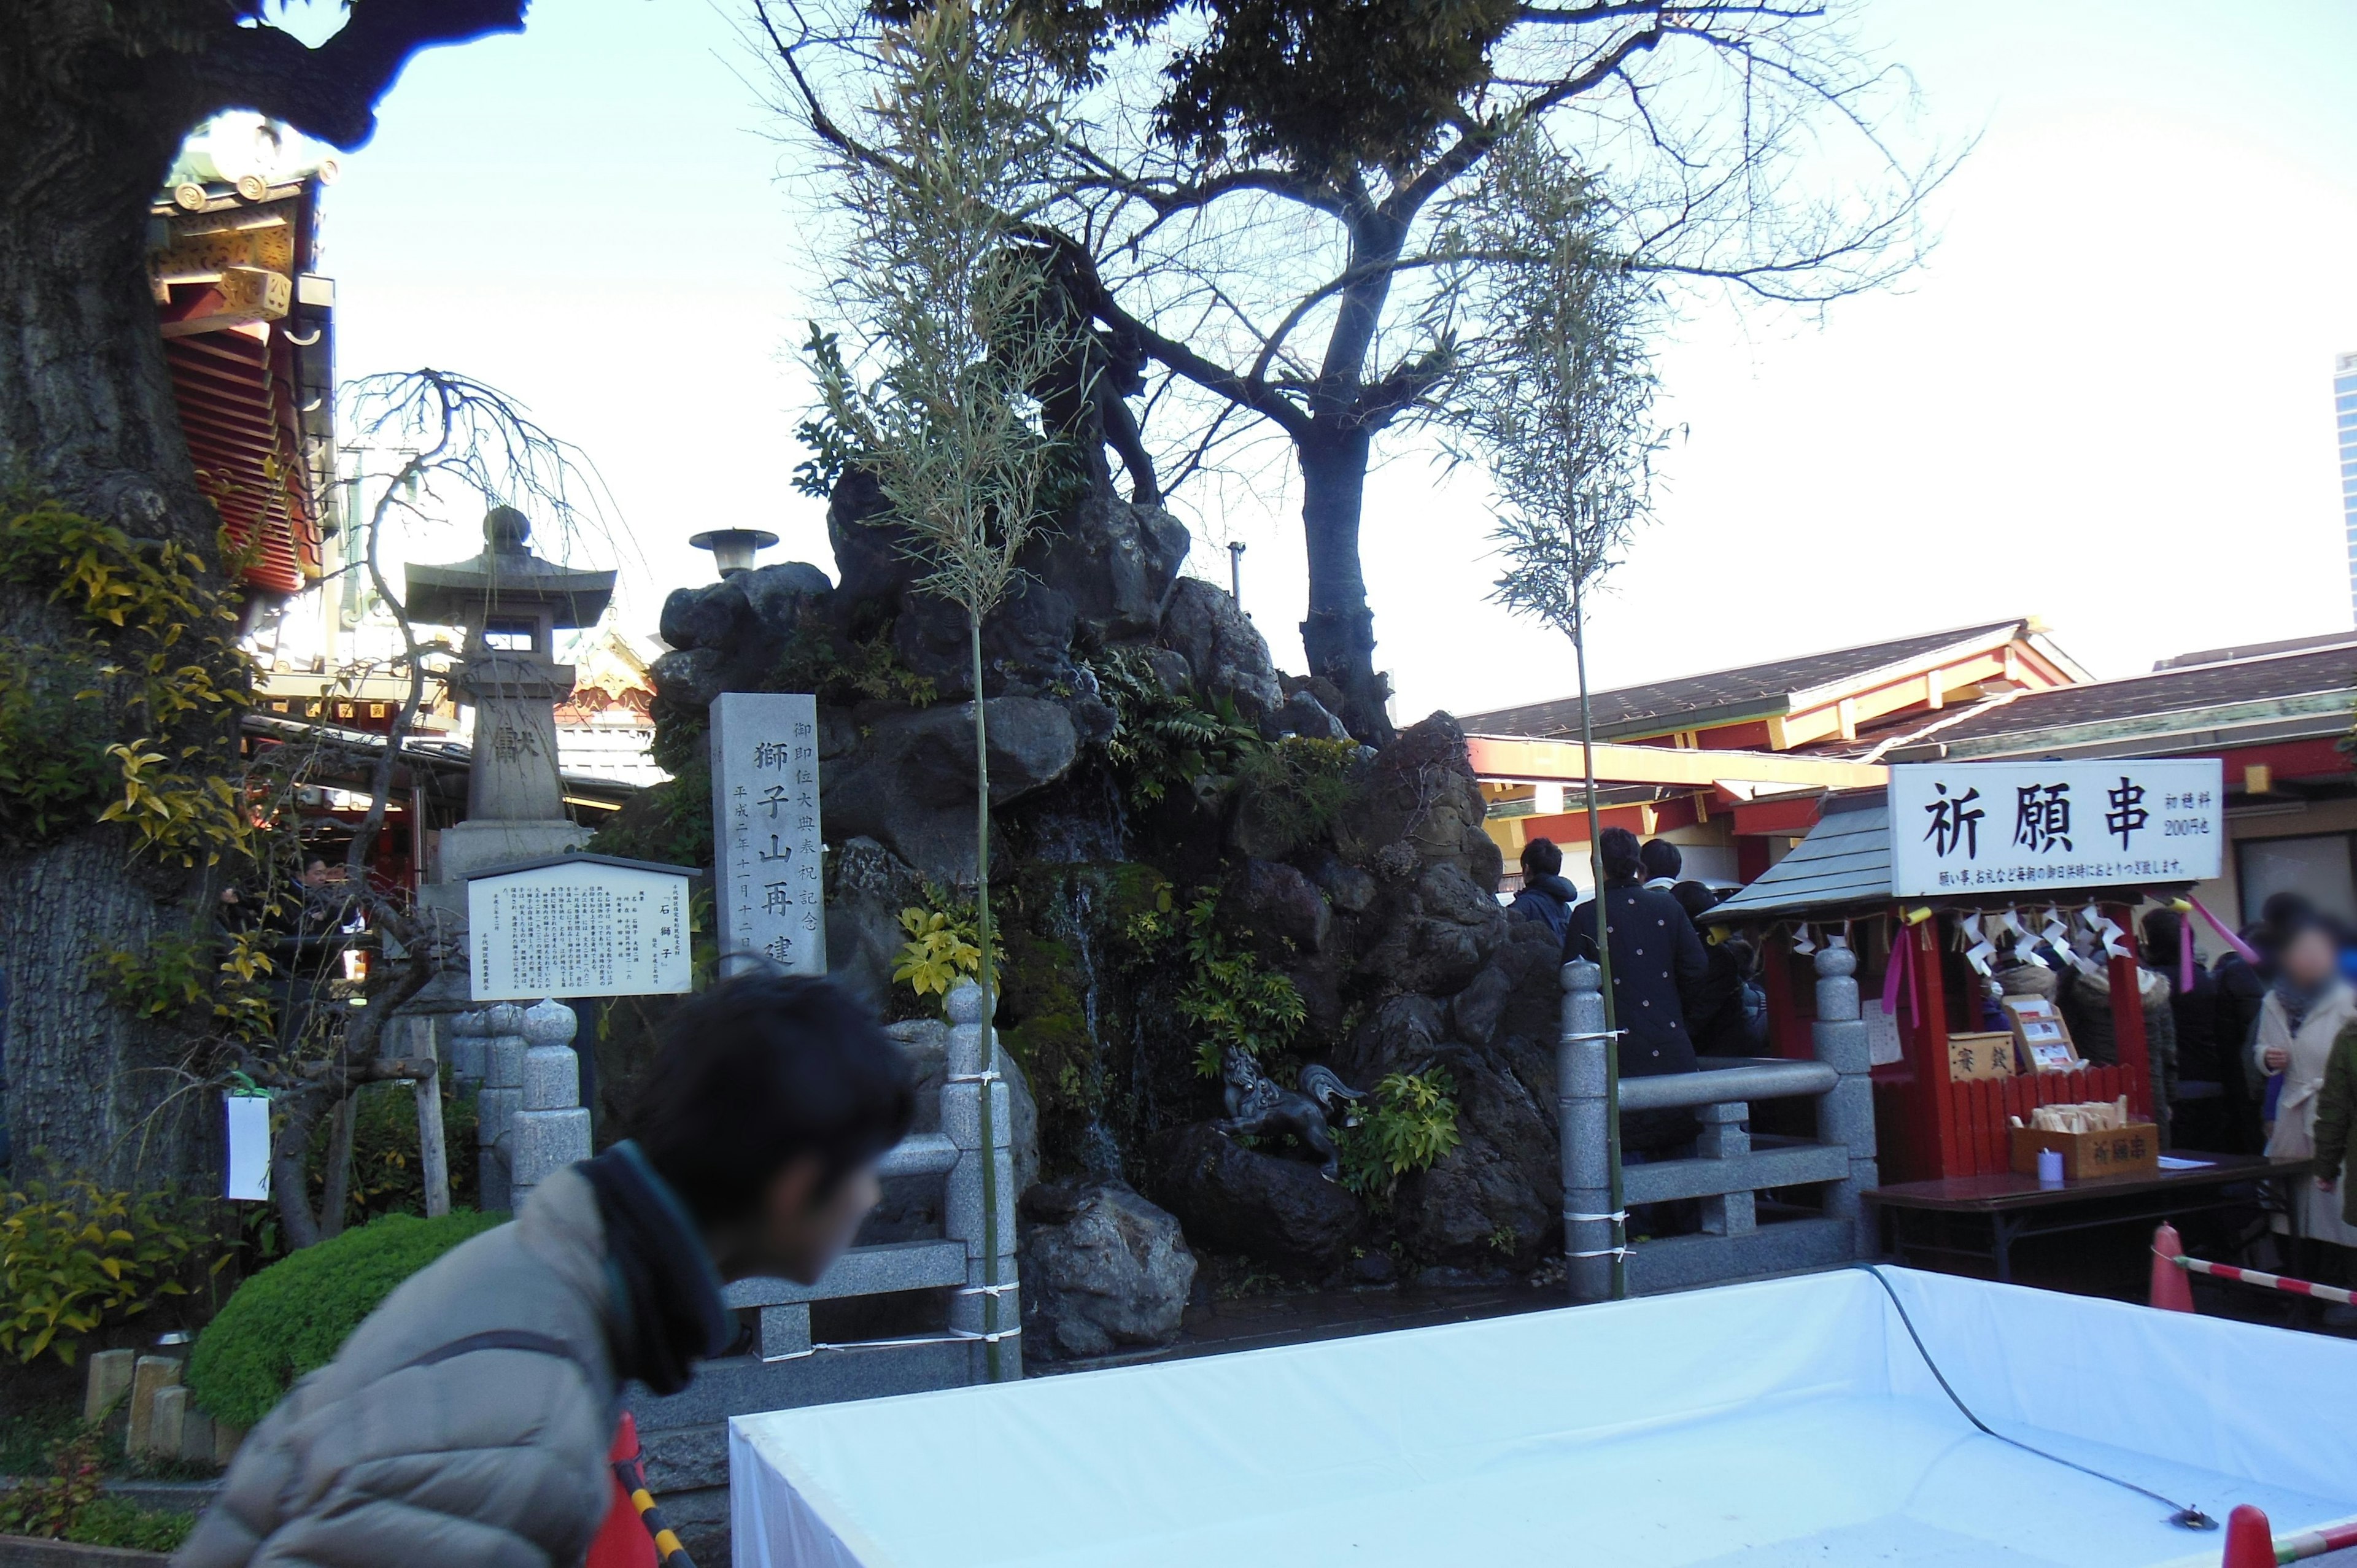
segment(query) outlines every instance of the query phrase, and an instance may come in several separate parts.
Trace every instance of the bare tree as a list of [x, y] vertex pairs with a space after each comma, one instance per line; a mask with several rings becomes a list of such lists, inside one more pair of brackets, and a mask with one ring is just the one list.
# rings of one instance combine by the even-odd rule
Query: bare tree
[[[1454, 241], [1455, 207], [1498, 147], [1523, 126], [1539, 123], [1609, 193], [1615, 247], [1635, 268], [1717, 284], [1754, 299], [1812, 306], [1888, 282], [1921, 253], [1921, 201], [1952, 164], [1900, 150], [1886, 132], [1904, 113], [1905, 81], [1867, 60], [1832, 6], [1802, 0], [1579, 0], [1565, 5], [1391, 0], [1325, 8], [1309, 0], [1039, 0], [1025, 12], [1039, 44], [1076, 86], [1084, 172], [1053, 213], [1088, 310], [1163, 368], [1146, 407], [1157, 448], [1175, 468], [1163, 489], [1273, 434], [1287, 447], [1300, 482], [1310, 591], [1301, 632], [1312, 672], [1334, 682], [1353, 734], [1378, 742], [1389, 735], [1359, 542], [1365, 477], [1379, 436], [1407, 424], [1459, 416], [1469, 254]], [[751, 0], [790, 106], [822, 139], [852, 158], [870, 153], [836, 111], [877, 29], [848, 0]]]
[[[1487, 465], [1495, 486], [1498, 512], [1493, 539], [1506, 565], [1491, 596], [1512, 613], [1533, 616], [1563, 632], [1572, 644], [1577, 678], [1590, 866], [1607, 1031], [1617, 1029], [1609, 945], [1603, 940], [1605, 896], [1585, 638], [1586, 602], [1651, 510], [1652, 463], [1663, 442], [1652, 413], [1654, 385], [1644, 338], [1662, 313], [1658, 289], [1610, 248], [1615, 227], [1590, 181], [1549, 145], [1537, 126], [1526, 126], [1498, 146], [1465, 212], [1467, 248], [1487, 258], [1469, 293], [1469, 306], [1480, 319], [1482, 353], [1463, 377], [1460, 444]], [[1606, 1051], [1612, 1213], [1621, 1212], [1617, 1048]], [[1614, 1219], [1613, 1294], [1625, 1294], [1625, 1220]]]
[[[920, 585], [964, 610], [971, 646], [976, 799], [976, 908], [985, 1031], [995, 1015], [990, 906], [990, 791], [982, 641], [983, 623], [1017, 582], [1018, 553], [1044, 520], [1042, 491], [1055, 463], [1054, 439], [1034, 392], [1068, 351], [1048, 298], [1047, 252], [1026, 238], [1053, 199], [1065, 141], [1055, 113], [1056, 81], [1022, 46], [1021, 32], [997, 0], [945, 0], [885, 33], [858, 139], [867, 155], [840, 158], [832, 173], [849, 242], [836, 299], [857, 339], [849, 361], [832, 352], [819, 356], [820, 390], [827, 409], [877, 483], [910, 557], [931, 569]], [[997, 1284], [996, 1163], [984, 1161], [986, 1285]], [[995, 1147], [991, 1095], [982, 1096], [984, 1146]], [[997, 1294], [985, 1295], [985, 1332], [996, 1334]], [[995, 1338], [987, 1348], [994, 1377], [1000, 1359]]]
[[[407, 684], [381, 746], [333, 725], [323, 702], [320, 717], [258, 757], [243, 774], [242, 791], [260, 829], [242, 863], [262, 926], [227, 935], [209, 1023], [182, 1038], [177, 1093], [210, 1093], [242, 1079], [273, 1096], [272, 1193], [288, 1244], [300, 1248], [335, 1232], [340, 1215], [314, 1208], [307, 1190], [312, 1143], [320, 1124], [361, 1089], [381, 1082], [430, 1080], [438, 1070], [432, 1059], [388, 1057], [382, 1052], [390, 1022], [449, 961], [442, 933], [419, 918], [398, 891], [372, 882], [369, 866], [402, 768], [425, 766], [408, 746], [431, 680], [448, 678], [457, 650], [423, 637], [382, 565], [389, 530], [453, 506], [503, 502], [528, 510], [557, 539], [610, 535], [602, 487], [584, 455], [532, 421], [514, 399], [465, 375], [429, 369], [363, 378], [345, 389], [343, 424], [364, 443], [404, 452], [367, 516], [348, 521], [362, 532], [358, 558], [347, 570], [364, 572], [397, 630], [402, 649], [384, 670]], [[295, 886], [305, 852], [295, 832], [298, 789], [361, 772], [368, 777], [367, 809], [346, 850], [344, 881], [328, 891]], [[382, 943], [356, 1007], [319, 969], [341, 926], [361, 917]], [[293, 917], [295, 940], [272, 941], [269, 927], [280, 913]], [[330, 1172], [328, 1203], [339, 1203], [342, 1187]]]

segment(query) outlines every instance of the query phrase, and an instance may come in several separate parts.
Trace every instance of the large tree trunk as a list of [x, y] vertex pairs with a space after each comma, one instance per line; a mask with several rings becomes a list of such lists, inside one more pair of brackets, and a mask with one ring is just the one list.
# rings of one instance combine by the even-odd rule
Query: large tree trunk
[[[50, 496], [144, 539], [173, 538], [196, 544], [210, 562], [218, 517], [198, 489], [177, 416], [145, 272], [145, 216], [186, 127], [118, 82], [91, 82], [86, 95], [69, 97], [0, 26], [0, 484]], [[8, 979], [7, 1119], [19, 1165], [39, 1150], [67, 1169], [115, 1179], [189, 1174], [199, 1144], [194, 1115], [151, 1116], [172, 1096], [164, 1040], [107, 1003], [91, 972], [100, 949], [143, 950], [159, 928], [183, 923], [184, 879], [138, 870], [121, 830], [96, 826], [34, 851], [0, 856], [0, 968]], [[67, 614], [38, 591], [0, 583], [0, 637], [51, 642], [72, 628]]]
[[1380, 746], [1394, 736], [1387, 708], [1389, 683], [1374, 668], [1372, 622], [1361, 561], [1360, 534], [1364, 488], [1372, 435], [1362, 424], [1338, 430], [1316, 423], [1297, 448], [1304, 488], [1303, 510], [1309, 579], [1308, 612], [1300, 628], [1311, 674], [1329, 680], [1343, 696], [1342, 722], [1357, 740]]

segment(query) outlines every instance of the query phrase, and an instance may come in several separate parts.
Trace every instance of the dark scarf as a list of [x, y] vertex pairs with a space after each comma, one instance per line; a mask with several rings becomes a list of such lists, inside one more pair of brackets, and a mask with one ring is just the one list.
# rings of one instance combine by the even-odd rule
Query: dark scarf
[[2297, 1034], [2303, 1026], [2309, 1013], [2332, 988], [2336, 977], [2329, 977], [2322, 983], [2313, 987], [2301, 987], [2286, 973], [2278, 972], [2272, 982], [2272, 988], [2277, 996], [2286, 1017], [2288, 1033]]
[[692, 1218], [669, 1187], [631, 1141], [612, 1146], [583, 1165], [596, 1195], [606, 1234], [609, 1280], [625, 1314], [615, 1348], [618, 1373], [643, 1382], [657, 1395], [673, 1394], [688, 1385], [694, 1360], [725, 1353], [737, 1335], [737, 1322], [722, 1299], [720, 1280]]

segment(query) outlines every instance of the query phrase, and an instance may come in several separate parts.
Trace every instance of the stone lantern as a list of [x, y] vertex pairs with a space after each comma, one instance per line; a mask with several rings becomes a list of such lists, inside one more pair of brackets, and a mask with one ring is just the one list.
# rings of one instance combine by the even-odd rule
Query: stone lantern
[[464, 918], [466, 875], [473, 870], [554, 854], [579, 847], [589, 834], [565, 815], [554, 708], [572, 693], [574, 667], [554, 663], [554, 633], [595, 625], [611, 598], [616, 572], [575, 570], [541, 558], [529, 550], [530, 522], [517, 508], [492, 507], [484, 519], [485, 549], [470, 560], [442, 565], [411, 565], [406, 572], [406, 609], [416, 621], [464, 628], [463, 663], [454, 685], [476, 711], [467, 820], [440, 834], [425, 901]]

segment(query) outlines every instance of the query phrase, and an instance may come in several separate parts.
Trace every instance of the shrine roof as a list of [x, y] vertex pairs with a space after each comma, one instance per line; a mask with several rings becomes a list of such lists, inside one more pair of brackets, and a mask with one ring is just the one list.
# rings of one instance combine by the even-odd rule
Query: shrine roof
[[[2039, 626], [2028, 618], [2014, 618], [1599, 692], [1590, 697], [1598, 740], [1734, 722], [1787, 713], [1806, 700], [1819, 703], [1846, 684], [1861, 683], [1967, 649], [1996, 645], [2038, 635]], [[1459, 716], [1468, 733], [1549, 737], [1577, 736], [1579, 705], [1576, 695], [1534, 704]], [[2049, 648], [2046, 656], [2067, 666], [2068, 661]]]
[[2341, 735], [2350, 729], [2352, 698], [2357, 698], [2357, 630], [2319, 647], [2303, 639], [2285, 651], [2234, 658], [2233, 650], [2210, 663], [2168, 662], [2160, 669], [2115, 679], [2023, 693], [1958, 718], [1916, 744], [1891, 748], [1884, 759], [1892, 762], [2101, 753], [2158, 755]]
[[1890, 835], [1887, 791], [1878, 789], [1838, 793], [1826, 797], [1819, 821], [1786, 856], [1739, 892], [1709, 911], [1713, 921], [1782, 916], [1883, 901], [1892, 897]]

